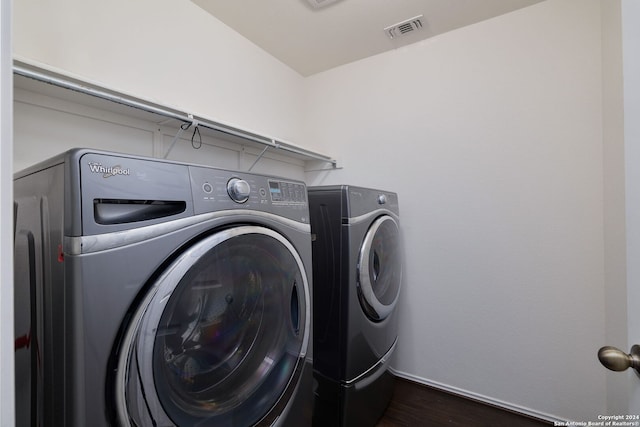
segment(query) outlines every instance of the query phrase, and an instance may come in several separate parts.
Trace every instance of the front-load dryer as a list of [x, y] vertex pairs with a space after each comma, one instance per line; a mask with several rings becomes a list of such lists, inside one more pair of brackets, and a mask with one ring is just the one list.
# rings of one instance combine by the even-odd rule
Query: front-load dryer
[[15, 207], [15, 260], [16, 406], [17, 426], [309, 426], [313, 399], [311, 356], [311, 241], [306, 186], [299, 181], [147, 158], [88, 150], [74, 150], [17, 174], [14, 181]]
[[398, 197], [391, 192], [345, 185], [308, 188], [313, 242], [314, 372], [316, 382], [314, 410], [314, 426], [374, 426], [392, 398], [394, 379], [388, 368], [398, 337], [396, 308], [402, 280], [402, 263], [400, 239]]

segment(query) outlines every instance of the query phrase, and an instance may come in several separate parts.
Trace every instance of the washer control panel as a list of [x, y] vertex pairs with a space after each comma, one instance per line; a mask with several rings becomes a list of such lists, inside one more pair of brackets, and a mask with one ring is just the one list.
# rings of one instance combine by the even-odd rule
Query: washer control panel
[[301, 222], [308, 223], [308, 203], [306, 186], [303, 182], [241, 172], [195, 166], [189, 166], [194, 208], [196, 214], [232, 209], [247, 209], [268, 212], [287, 217]]
[[270, 199], [271, 198], [271, 203], [289, 205], [307, 205], [307, 195], [306, 188], [304, 184], [286, 181], [268, 179]]

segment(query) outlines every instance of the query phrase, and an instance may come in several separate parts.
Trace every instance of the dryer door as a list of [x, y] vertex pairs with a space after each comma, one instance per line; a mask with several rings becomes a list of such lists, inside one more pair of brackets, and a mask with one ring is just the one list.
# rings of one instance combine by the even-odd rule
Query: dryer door
[[221, 231], [204, 239], [186, 251], [169, 266], [153, 285], [132, 319], [129, 329], [123, 338], [117, 373], [117, 410], [120, 424], [142, 426], [209, 426], [232, 425], [237, 426], [270, 425], [283, 409], [297, 385], [304, 362], [310, 331], [310, 306], [307, 276], [301, 259], [294, 247], [281, 235], [271, 230], [256, 226], [239, 226]]
[[362, 309], [372, 321], [381, 321], [390, 315], [396, 304], [400, 290], [402, 270], [400, 238], [398, 225], [395, 219], [387, 214], [376, 219], [367, 231], [360, 250], [358, 265], [358, 295]]

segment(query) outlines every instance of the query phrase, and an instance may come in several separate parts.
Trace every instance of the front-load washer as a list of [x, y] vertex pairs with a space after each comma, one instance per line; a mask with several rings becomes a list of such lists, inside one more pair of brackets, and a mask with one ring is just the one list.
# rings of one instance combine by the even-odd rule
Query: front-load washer
[[17, 426], [301, 426], [311, 424], [313, 385], [311, 359], [311, 242], [307, 195], [304, 183], [293, 180], [100, 151], [77, 149], [16, 174], [14, 182], [15, 206], [15, 262], [16, 406]]
[[316, 381], [314, 412], [314, 426], [374, 426], [385, 410], [393, 394], [394, 377], [389, 371], [390, 358], [394, 351], [398, 337], [396, 307], [402, 282], [402, 262], [399, 223], [399, 210], [397, 193], [345, 185], [308, 188], [313, 242], [313, 267], [314, 377]]

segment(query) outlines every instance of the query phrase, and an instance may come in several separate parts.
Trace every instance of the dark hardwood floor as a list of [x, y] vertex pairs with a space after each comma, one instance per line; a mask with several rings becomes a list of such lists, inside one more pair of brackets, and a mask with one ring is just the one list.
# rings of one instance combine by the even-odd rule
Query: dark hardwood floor
[[413, 382], [404, 379], [396, 378], [394, 397], [382, 418], [375, 427], [409, 426], [413, 427], [420, 426], [501, 427], [539, 427], [548, 426], [553, 424], [509, 411]]

